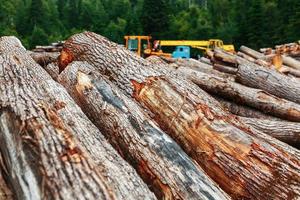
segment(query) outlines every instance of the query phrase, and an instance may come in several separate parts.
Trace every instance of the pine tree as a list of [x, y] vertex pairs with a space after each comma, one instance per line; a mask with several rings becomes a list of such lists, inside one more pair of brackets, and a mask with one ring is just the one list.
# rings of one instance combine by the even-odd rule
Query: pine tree
[[170, 24], [170, 17], [168, 7], [168, 3], [164, 0], [144, 0], [144, 2], [142, 10], [141, 20], [143, 28], [144, 34], [148, 35], [152, 35], [155, 38], [161, 38], [168, 35], [167, 31], [168, 32]]

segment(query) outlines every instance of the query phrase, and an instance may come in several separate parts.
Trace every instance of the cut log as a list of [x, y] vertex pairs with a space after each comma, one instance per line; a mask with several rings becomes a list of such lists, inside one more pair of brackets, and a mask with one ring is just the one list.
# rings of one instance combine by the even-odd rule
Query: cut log
[[219, 59], [224, 62], [227, 63], [231, 64], [231, 66], [237, 66], [239, 62], [238, 61], [236, 56], [235, 55], [228, 52], [226, 52], [221, 49], [216, 48], [214, 51], [214, 57], [217, 59]]
[[241, 119], [248, 125], [253, 127], [258, 130], [271, 136], [280, 140], [293, 146], [299, 147], [300, 145], [300, 123], [291, 122], [287, 121], [280, 121], [276, 120], [276, 121], [266, 119], [248, 118], [242, 117]]
[[241, 52], [237, 52], [237, 55], [242, 58], [246, 59], [247, 61], [254, 62], [256, 61], [256, 59], [246, 54]]
[[[135, 97], [153, 113], [155, 121], [175, 140], [176, 140], [191, 157], [196, 160], [205, 171], [214, 180], [235, 199], [295, 199], [300, 197], [300, 189], [299, 180], [300, 168], [299, 164], [300, 156], [299, 151], [244, 124], [235, 117], [224, 111], [219, 104], [205, 92], [185, 79], [182, 75], [160, 67], [155, 67], [145, 60], [103, 37], [90, 32], [73, 35], [65, 44], [60, 59], [61, 69], [73, 60], [82, 60], [94, 65], [100, 73], [104, 74], [128, 95], [132, 95], [132, 90], [136, 89]], [[157, 77], [165, 74], [167, 81]], [[153, 78], [147, 79], [150, 75]]]
[[201, 57], [199, 61], [206, 64], [211, 65], [212, 65], [211, 61], [209, 61], [211, 60], [205, 57]]
[[254, 108], [248, 107], [250, 106], [238, 104], [232, 101], [229, 101], [225, 99], [215, 95], [212, 96], [221, 104], [223, 108], [227, 110], [231, 113], [235, 115], [243, 117], [250, 118], [266, 119], [274, 121], [281, 120], [281, 119], [275, 117], [270, 115], [268, 115]]
[[230, 74], [235, 75], [237, 71], [237, 69], [235, 68], [230, 67], [216, 63], [213, 65], [213, 69], [215, 69], [221, 72], [227, 73]]
[[100, 132], [88, 119], [67, 93], [63, 87], [51, 79], [42, 81], [38, 79], [34, 69], [40, 67], [37, 63], [36, 66], [27, 65], [27, 54], [19, 55], [11, 53], [13, 55], [1, 54], [0, 74], [5, 75], [0, 77], [0, 106], [2, 111], [0, 124], [1, 150], [7, 168], [9, 172], [9, 182], [17, 199], [40, 199], [43, 195], [56, 199], [101, 199], [105, 198], [124, 199], [155, 199], [154, 195], [140, 178], [136, 172], [128, 163], [124, 161], [106, 140]]
[[167, 62], [158, 56], [153, 55], [148, 57], [145, 59], [151, 62], [151, 63], [155, 65], [159, 65], [163, 64], [163, 65], [167, 64]]
[[288, 56], [282, 55], [282, 59], [284, 64], [295, 69], [300, 70], [300, 61], [297, 60], [293, 58]]
[[190, 80], [206, 91], [223, 97], [234, 101], [238, 103], [242, 103], [255, 108], [271, 115], [279, 117], [288, 120], [300, 122], [300, 105], [296, 103], [283, 99], [277, 97], [269, 94], [263, 91], [263, 90], [251, 88], [216, 76], [194, 71], [188, 71], [186, 70], [181, 72], [188, 76], [189, 81]]
[[[298, 103], [300, 103], [300, 81], [297, 79], [288, 77], [277, 72], [277, 71], [259, 66], [254, 64], [249, 63], [247, 64], [243, 64], [239, 65], [236, 80], [241, 83], [248, 86], [252, 87], [259, 88], [269, 93], [282, 98]], [[294, 112], [294, 109], [292, 109], [288, 112]]]
[[59, 73], [59, 68], [57, 63], [49, 63], [48, 65], [43, 68], [47, 71], [47, 73], [53, 78], [51, 79], [57, 80]]
[[[106, 80], [89, 65], [81, 62], [73, 62], [60, 75], [60, 81], [69, 91], [89, 117], [104, 134], [110, 142], [131, 165], [135, 168], [159, 199], [228, 199], [230, 198], [216, 186], [199, 167], [195, 165], [179, 146], [167, 135], [158, 128], [153, 121], [146, 116], [136, 103], [124, 95], [116, 87]], [[85, 75], [90, 73], [90, 76]]]
[[44, 67], [48, 65], [49, 63], [56, 62], [58, 57], [61, 54], [58, 52], [50, 52], [52, 53], [48, 52], [28, 52], [33, 59], [40, 65]]
[[14, 198], [10, 188], [9, 187], [5, 179], [4, 178], [5, 173], [6, 171], [4, 167], [4, 164], [3, 159], [1, 154], [1, 150], [0, 153], [0, 200], [13, 200]]
[[258, 59], [262, 59], [264, 58], [264, 54], [261, 53], [250, 48], [245, 46], [241, 46], [240, 49], [240, 51], [252, 57], [253, 58]]
[[216, 113], [205, 104], [194, 106], [186, 100], [184, 96], [178, 94], [174, 85], [170, 84], [162, 78], [151, 78], [140, 84], [135, 82], [136, 88], [135, 97], [154, 113], [158, 123], [160, 123], [184, 148], [205, 170], [212, 178], [220, 181], [218, 182], [224, 190], [231, 194], [234, 199], [241, 199], [245, 198], [254, 199], [292, 199], [300, 197], [299, 173], [300, 169], [299, 160], [294, 160], [293, 155], [288, 155], [287, 152], [272, 147], [265, 141], [249, 135], [244, 132], [249, 130], [238, 129], [228, 123], [227, 117], [220, 113]]

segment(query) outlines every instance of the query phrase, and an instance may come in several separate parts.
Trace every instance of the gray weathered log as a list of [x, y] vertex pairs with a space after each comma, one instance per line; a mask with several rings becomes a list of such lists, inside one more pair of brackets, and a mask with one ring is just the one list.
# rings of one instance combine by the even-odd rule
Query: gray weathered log
[[13, 194], [8, 184], [7, 185], [7, 181], [4, 179], [4, 175], [6, 175], [6, 171], [3, 160], [1, 153], [1, 150], [0, 153], [0, 200], [12, 200], [14, 199]]
[[0, 77], [0, 94], [1, 120], [0, 124], [1, 150], [9, 174], [8, 178], [17, 199], [41, 199], [44, 195], [53, 199], [100, 199], [104, 198], [125, 199], [155, 199], [154, 195], [143, 182], [132, 167], [122, 159], [102, 135], [71, 98], [63, 87], [51, 79], [43, 79], [42, 74], [37, 74], [35, 70], [44, 71], [39, 65], [33, 62], [29, 65], [28, 54], [19, 52], [14, 48], [11, 53], [1, 54]]
[[57, 80], [59, 73], [59, 68], [57, 63], [49, 63], [48, 65], [44, 67], [45, 71], [47, 71], [47, 73], [53, 78], [51, 79]]
[[271, 136], [291, 145], [299, 147], [300, 145], [300, 123], [285, 121], [277, 121], [279, 120], [273, 121], [274, 120], [264, 119], [250, 118], [242, 117], [241, 119], [248, 125], [253, 127], [258, 130]]
[[235, 68], [224, 65], [223, 65], [216, 63], [213, 65], [213, 69], [217, 70], [221, 72], [235, 75], [237, 71], [237, 69]]
[[211, 181], [203, 171], [197, 166], [193, 162], [173, 140], [156, 126], [154, 122], [144, 114], [142, 110], [134, 101], [127, 97], [113, 85], [102, 77], [93, 67], [85, 63], [79, 62], [72, 62], [60, 75], [60, 82], [67, 88], [69, 92], [89, 117], [104, 134], [110, 142], [128, 162], [130, 162], [159, 199], [217, 199], [228, 199], [229, 197], [218, 188], [215, 183]]
[[288, 56], [282, 55], [282, 60], [284, 64], [295, 69], [300, 70], [300, 61], [297, 60], [293, 58]]
[[[139, 102], [147, 107], [154, 115], [155, 120], [172, 138], [176, 140], [191, 157], [196, 160], [205, 171], [214, 180], [235, 199], [285, 199], [300, 198], [299, 176], [300, 172], [299, 159], [299, 151], [246, 125], [241, 121], [221, 108], [220, 104], [205, 92], [185, 79], [182, 74], [169, 70], [167, 66], [163, 68], [155, 66], [122, 47], [109, 41], [103, 37], [90, 32], [73, 35], [65, 44], [61, 55], [60, 64], [61, 70], [73, 60], [79, 60], [86, 61], [97, 68], [99, 72], [105, 75], [128, 95], [132, 95], [133, 90], [135, 90], [134, 96]], [[166, 75], [165, 81], [161, 76]]]
[[[252, 87], [259, 88], [269, 93], [282, 98], [298, 103], [300, 103], [300, 81], [297, 79], [288, 77], [274, 70], [262, 67], [254, 64], [249, 63], [247, 64], [243, 64], [239, 65], [236, 80], [241, 83], [248, 86]], [[294, 112], [292, 108], [290, 112]]]

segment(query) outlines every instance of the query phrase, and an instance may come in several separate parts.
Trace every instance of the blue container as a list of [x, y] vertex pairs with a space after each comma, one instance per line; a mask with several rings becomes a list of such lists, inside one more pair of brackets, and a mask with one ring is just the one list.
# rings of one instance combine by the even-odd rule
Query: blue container
[[175, 50], [172, 54], [172, 57], [175, 58], [190, 58], [190, 47], [188, 46], [177, 46]]

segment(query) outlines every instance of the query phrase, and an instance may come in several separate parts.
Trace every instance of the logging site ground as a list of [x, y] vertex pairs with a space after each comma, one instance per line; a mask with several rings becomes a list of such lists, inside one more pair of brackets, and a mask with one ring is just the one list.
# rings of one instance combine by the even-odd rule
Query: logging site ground
[[92, 200], [165, 200], [300, 200], [300, 0], [292, 0], [122, 0], [0, 0], [0, 200], [40, 200], [44, 199], [65, 200], [83, 199]]

